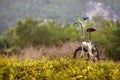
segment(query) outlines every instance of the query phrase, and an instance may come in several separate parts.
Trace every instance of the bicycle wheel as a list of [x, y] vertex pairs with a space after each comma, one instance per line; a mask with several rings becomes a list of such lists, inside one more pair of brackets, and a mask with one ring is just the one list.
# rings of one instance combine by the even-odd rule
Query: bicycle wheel
[[101, 60], [100, 59], [100, 54], [97, 46], [95, 45], [92, 49], [92, 53], [94, 56], [94, 62]]
[[83, 51], [82, 52], [82, 47], [81, 46], [77, 48], [74, 53], [74, 59], [78, 59], [81, 58], [88, 59], [88, 57], [89, 57], [87, 48], [83, 47]]

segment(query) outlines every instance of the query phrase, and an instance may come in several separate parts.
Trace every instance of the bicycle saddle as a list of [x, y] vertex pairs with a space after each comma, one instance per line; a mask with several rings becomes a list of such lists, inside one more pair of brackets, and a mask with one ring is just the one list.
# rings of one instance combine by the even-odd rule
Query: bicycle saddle
[[87, 28], [86, 32], [92, 32], [96, 31], [96, 28], [90, 27], [92, 28]]

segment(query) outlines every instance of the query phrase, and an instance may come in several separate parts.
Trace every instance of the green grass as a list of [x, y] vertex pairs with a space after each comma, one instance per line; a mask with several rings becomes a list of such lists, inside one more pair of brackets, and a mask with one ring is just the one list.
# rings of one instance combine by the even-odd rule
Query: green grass
[[47, 57], [43, 57], [42, 59], [38, 60], [34, 60], [27, 58], [24, 60], [19, 60], [15, 58], [9, 58], [11, 59], [5, 58], [0, 57], [0, 80], [120, 80], [120, 65], [119, 63], [109, 62], [108, 61], [104, 62], [100, 61], [102, 62], [93, 63], [91, 62], [87, 62], [84, 60], [80, 59], [62, 58], [58, 59], [58, 58], [51, 60]]

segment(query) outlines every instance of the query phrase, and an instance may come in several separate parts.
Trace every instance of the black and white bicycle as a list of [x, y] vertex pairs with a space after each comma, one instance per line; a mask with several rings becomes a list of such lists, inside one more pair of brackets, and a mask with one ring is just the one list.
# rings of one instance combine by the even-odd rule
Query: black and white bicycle
[[[96, 28], [91, 27], [86, 29], [86, 32], [88, 32], [89, 39], [87, 43], [84, 39], [85, 38], [84, 34], [84, 31], [83, 26], [81, 22], [77, 22], [75, 23], [74, 24], [74, 25], [77, 29], [77, 36], [78, 38], [78, 33], [81, 32], [81, 41], [82, 39], [81, 43], [79, 40], [79, 46], [74, 52], [74, 56], [73, 54], [74, 59], [79, 58], [83, 58], [87, 60], [87, 61], [92, 60], [95, 62], [99, 60], [100, 60], [100, 56], [99, 51], [97, 45], [93, 44], [91, 38], [91, 33], [97, 30], [96, 29]], [[82, 20], [84, 20], [88, 19], [88, 17], [87, 17]]]

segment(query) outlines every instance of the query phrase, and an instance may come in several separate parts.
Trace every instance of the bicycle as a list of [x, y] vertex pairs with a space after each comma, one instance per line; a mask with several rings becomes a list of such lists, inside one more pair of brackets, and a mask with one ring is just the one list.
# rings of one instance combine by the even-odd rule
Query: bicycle
[[[74, 52], [74, 59], [79, 58], [84, 58], [88, 61], [92, 59], [94, 62], [98, 60], [99, 61], [100, 60], [100, 56], [97, 45], [93, 44], [91, 38], [91, 33], [97, 30], [96, 29], [96, 28], [91, 27], [87, 28], [86, 32], [88, 32], [89, 37], [89, 41], [87, 42], [84, 40], [85, 36], [84, 35], [84, 31], [83, 26], [81, 22], [76, 22], [76, 24], [75, 22], [73, 26], [77, 26], [78, 30], [77, 31], [77, 39], [78, 37], [78, 33], [80, 29], [81, 31], [81, 41], [82, 39], [81, 43], [79, 40], [79, 46]], [[84, 20], [88, 19], [88, 17], [86, 18], [84, 18]]]

